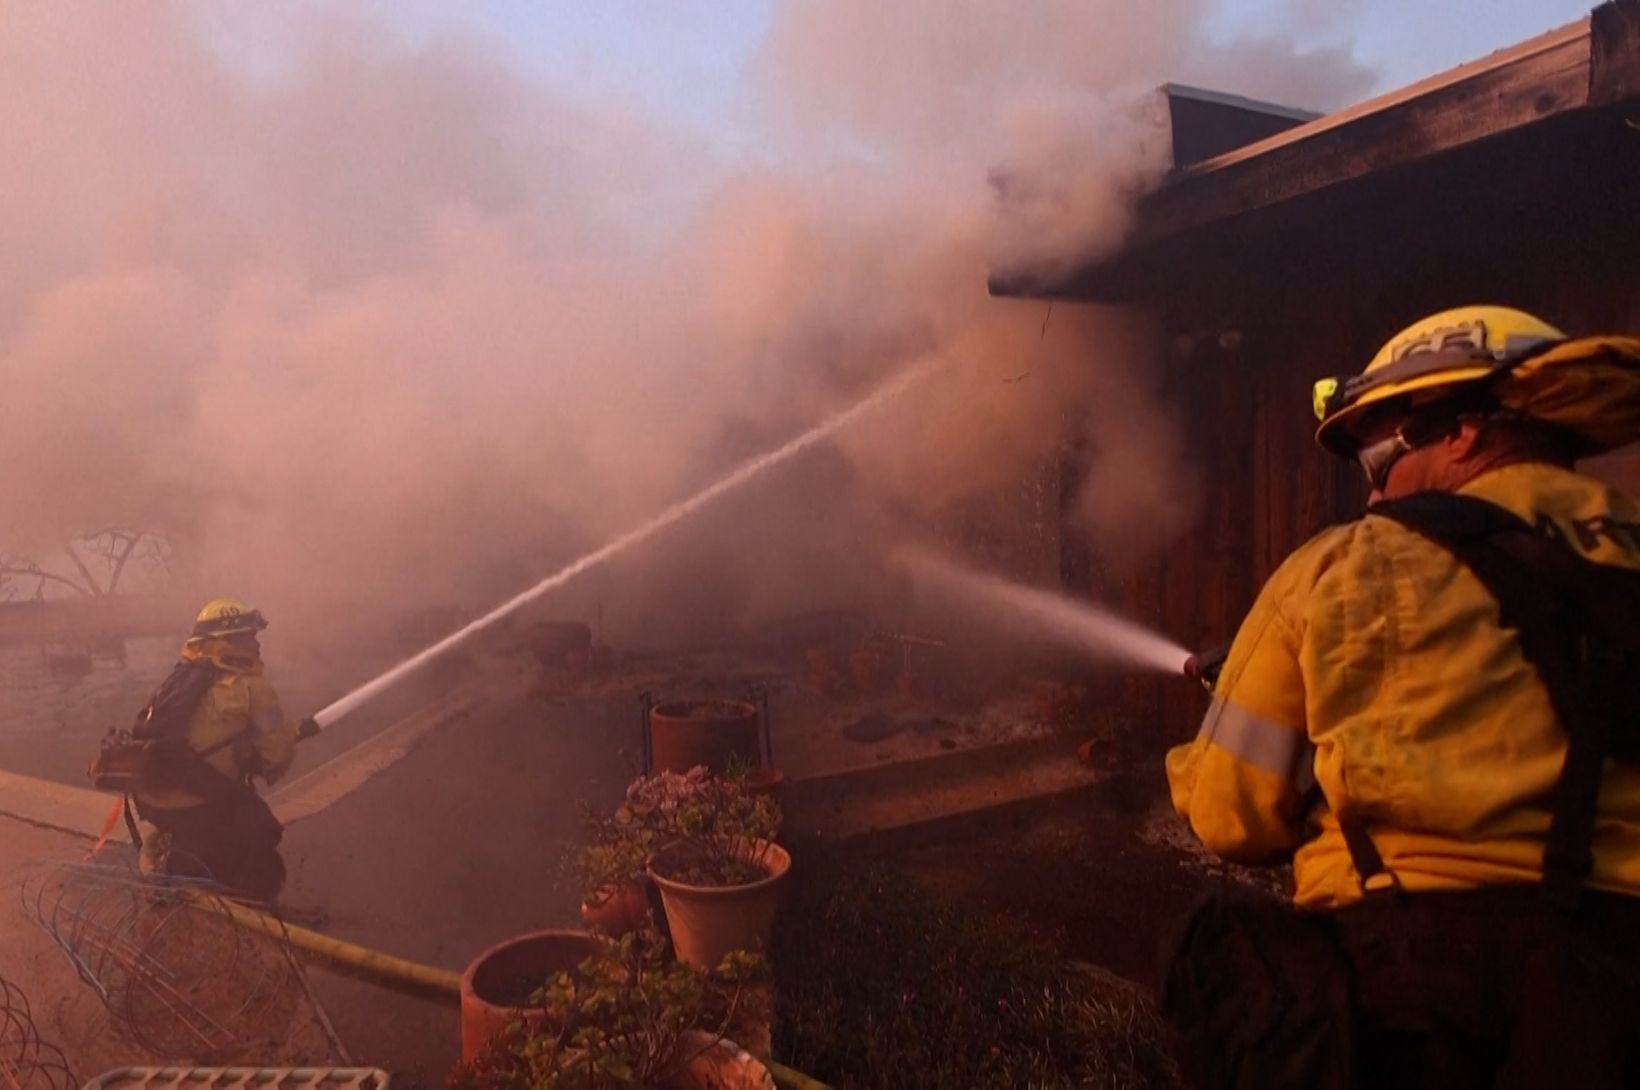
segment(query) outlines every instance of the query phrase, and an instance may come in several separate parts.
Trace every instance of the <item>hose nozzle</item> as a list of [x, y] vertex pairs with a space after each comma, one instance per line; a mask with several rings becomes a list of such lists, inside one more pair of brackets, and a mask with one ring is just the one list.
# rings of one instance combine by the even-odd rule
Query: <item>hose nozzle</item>
[[1190, 655], [1184, 663], [1183, 672], [1186, 677], [1199, 683], [1208, 691], [1212, 692], [1227, 658], [1231, 645], [1227, 643], [1212, 649]]

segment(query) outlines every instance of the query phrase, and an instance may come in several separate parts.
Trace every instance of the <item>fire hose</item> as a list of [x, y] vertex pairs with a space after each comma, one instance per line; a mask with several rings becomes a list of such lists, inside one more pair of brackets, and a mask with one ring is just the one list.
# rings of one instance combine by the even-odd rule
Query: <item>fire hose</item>
[[[239, 926], [289, 943], [294, 947], [323, 958], [346, 969], [352, 969], [390, 985], [405, 986], [414, 991], [453, 1001], [460, 1001], [461, 973], [422, 964], [329, 936], [286, 922], [268, 914], [222, 898], [212, 898], [212, 907], [222, 909]], [[759, 1058], [781, 1090], [828, 1090], [825, 1084], [766, 1058]], [[187, 894], [192, 897], [204, 899], [202, 894]]]
[[298, 926], [224, 898], [212, 898], [212, 906], [221, 908], [239, 926], [289, 943], [294, 947], [391, 984], [398, 984], [452, 999], [458, 998], [460, 991], [460, 973], [414, 962], [329, 936]]

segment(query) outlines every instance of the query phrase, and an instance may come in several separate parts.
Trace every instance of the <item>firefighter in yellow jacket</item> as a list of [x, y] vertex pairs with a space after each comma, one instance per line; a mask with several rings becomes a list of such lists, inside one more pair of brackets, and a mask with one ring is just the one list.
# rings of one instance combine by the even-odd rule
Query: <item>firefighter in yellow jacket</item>
[[[1252, 864], [1292, 863], [1295, 904], [1336, 928], [1361, 1021], [1356, 1075], [1368, 1085], [1525, 1086], [1576, 1071], [1579, 1087], [1640, 1085], [1633, 1035], [1640, 1034], [1640, 762], [1605, 760], [1586, 838], [1590, 857], [1572, 879], [1566, 912], [1544, 908], [1545, 859], [1569, 739], [1543, 675], [1523, 651], [1524, 630], [1506, 624], [1491, 588], [1453, 549], [1395, 518], [1374, 516], [1409, 498], [1456, 494], [1502, 509], [1545, 538], [1606, 569], [1640, 570], [1640, 507], [1625, 494], [1572, 468], [1576, 459], [1640, 440], [1640, 339], [1572, 338], [1529, 314], [1501, 307], [1468, 307], [1431, 316], [1390, 340], [1359, 377], [1317, 384], [1318, 442], [1329, 452], [1359, 461], [1372, 489], [1367, 517], [1323, 532], [1292, 554], [1267, 582], [1230, 648], [1199, 736], [1167, 755], [1172, 803], [1206, 847], [1228, 860]], [[1552, 999], [1538, 977], [1552, 977], [1570, 991]], [[1570, 931], [1588, 940], [1564, 958]]]
[[[299, 736], [315, 728], [288, 722], [264, 673], [258, 634], [267, 625], [260, 612], [233, 598], [220, 598], [208, 603], [198, 616], [174, 672], [139, 718], [137, 734], [182, 743], [165, 748], [156, 782], [132, 795], [136, 810], [144, 825], [140, 863], [145, 871], [205, 878], [259, 900], [272, 901], [282, 887], [286, 871], [276, 849], [283, 830], [255, 789], [255, 778], [272, 785], [288, 770]], [[169, 713], [176, 721], [168, 725], [156, 721]]]

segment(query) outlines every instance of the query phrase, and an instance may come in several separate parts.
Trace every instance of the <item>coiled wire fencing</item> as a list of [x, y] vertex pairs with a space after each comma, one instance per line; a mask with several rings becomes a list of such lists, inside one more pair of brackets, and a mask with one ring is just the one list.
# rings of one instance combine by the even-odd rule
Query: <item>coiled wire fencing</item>
[[4, 1090], [73, 1090], [80, 1085], [63, 1053], [40, 1037], [27, 997], [17, 986], [4, 978], [0, 978], [0, 1087]]
[[289, 1041], [308, 986], [289, 943], [279, 935], [250, 930], [235, 924], [222, 889], [205, 880], [145, 875], [129, 867], [88, 862], [51, 862], [33, 866], [20, 883], [23, 909], [66, 955], [82, 980], [97, 993], [115, 1025], [132, 1044], [155, 1059], [216, 1064], [276, 1053]]

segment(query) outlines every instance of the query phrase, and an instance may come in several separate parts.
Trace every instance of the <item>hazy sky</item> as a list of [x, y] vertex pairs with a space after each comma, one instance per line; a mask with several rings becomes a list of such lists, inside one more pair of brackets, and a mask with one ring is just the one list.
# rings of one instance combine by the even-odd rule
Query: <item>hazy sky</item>
[[[507, 40], [520, 62], [549, 81], [590, 97], [616, 96], [659, 107], [711, 127], [730, 124], [742, 66], [765, 34], [774, 0], [599, 0], [598, 4], [544, 0], [493, 0], [459, 4], [436, 0], [378, 0], [361, 5], [415, 37], [456, 29]], [[1588, 14], [1594, 0], [1210, 0], [1212, 31], [1218, 37], [1289, 35], [1306, 47], [1347, 46], [1359, 62], [1381, 73], [1378, 91], [1390, 90], [1513, 44]]]
[[1596, 5], [1594, 0], [1216, 0], [1219, 32], [1274, 31], [1287, 24], [1302, 41], [1319, 31], [1320, 40], [1350, 42], [1357, 60], [1382, 72], [1378, 91], [1391, 90], [1584, 17]]

